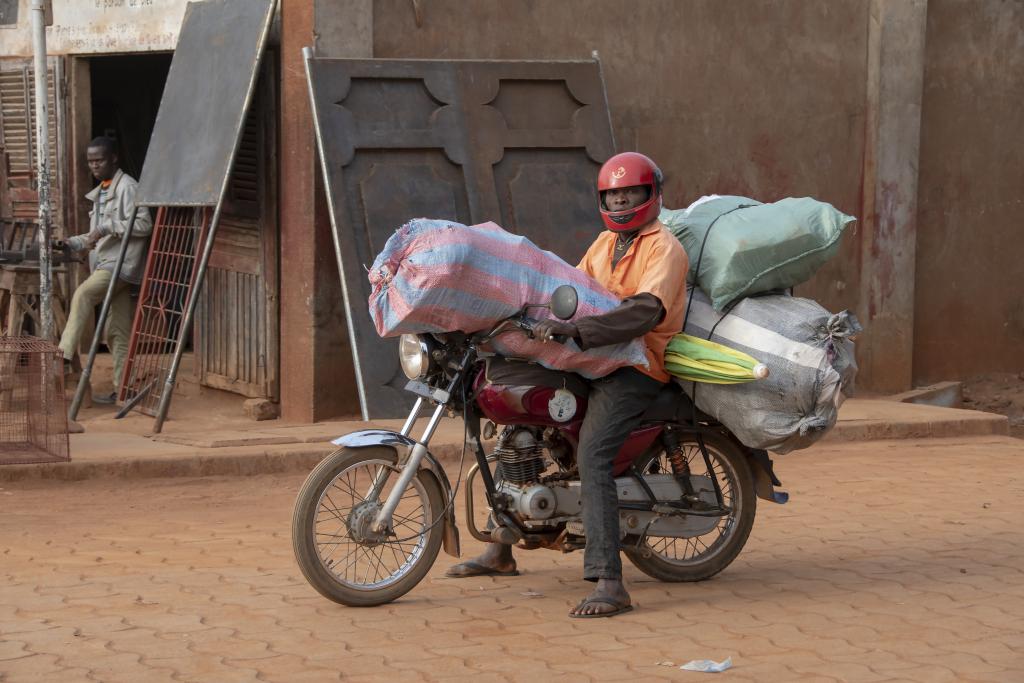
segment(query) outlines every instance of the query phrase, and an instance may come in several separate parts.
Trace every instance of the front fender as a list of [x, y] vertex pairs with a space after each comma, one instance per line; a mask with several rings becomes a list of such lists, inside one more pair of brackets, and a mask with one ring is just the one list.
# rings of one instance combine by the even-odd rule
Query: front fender
[[[331, 443], [338, 446], [354, 449], [385, 446], [394, 450], [399, 462], [405, 461], [416, 441], [409, 437], [393, 431], [377, 429], [368, 429], [354, 432], [336, 438]], [[443, 547], [446, 553], [455, 557], [460, 557], [460, 545], [450, 482], [443, 468], [435, 456], [428, 451], [421, 463], [421, 468], [434, 477], [441, 489], [447, 506], [444, 524]]]

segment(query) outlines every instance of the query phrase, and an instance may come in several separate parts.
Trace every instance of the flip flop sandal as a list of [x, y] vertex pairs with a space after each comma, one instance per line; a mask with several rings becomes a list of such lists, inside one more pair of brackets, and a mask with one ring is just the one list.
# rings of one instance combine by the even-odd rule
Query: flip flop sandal
[[[625, 613], [634, 610], [631, 604], [623, 604], [607, 597], [589, 597], [582, 600], [577, 606], [574, 611], [569, 613], [569, 618], [603, 618], [610, 617]], [[584, 607], [593, 604], [604, 604], [612, 606], [614, 610], [589, 614], [580, 614], [575, 612]]]
[[[500, 571], [474, 561], [466, 561], [450, 568], [444, 575], [449, 578], [467, 578], [485, 576], [519, 576], [520, 572], [516, 569], [508, 571]], [[458, 568], [461, 568], [468, 571], [456, 573], [452, 572]]]

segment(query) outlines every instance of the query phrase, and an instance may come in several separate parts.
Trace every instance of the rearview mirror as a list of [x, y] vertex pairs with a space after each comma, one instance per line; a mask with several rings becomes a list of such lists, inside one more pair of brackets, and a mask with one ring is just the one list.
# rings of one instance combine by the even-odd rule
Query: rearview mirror
[[555, 289], [551, 299], [550, 310], [555, 317], [562, 320], [568, 320], [574, 316], [578, 307], [578, 294], [574, 287], [570, 285], [561, 285]]

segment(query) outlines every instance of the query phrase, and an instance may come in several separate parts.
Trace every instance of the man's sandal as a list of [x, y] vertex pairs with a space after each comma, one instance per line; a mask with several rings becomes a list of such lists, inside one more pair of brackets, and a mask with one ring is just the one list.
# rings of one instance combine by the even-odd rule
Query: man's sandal
[[[632, 604], [624, 604], [610, 597], [602, 596], [592, 596], [582, 600], [569, 615], [572, 618], [601, 618], [610, 617], [625, 613], [633, 610]], [[614, 608], [611, 610], [588, 614], [580, 613], [580, 610], [587, 606], [596, 604], [605, 604]]]

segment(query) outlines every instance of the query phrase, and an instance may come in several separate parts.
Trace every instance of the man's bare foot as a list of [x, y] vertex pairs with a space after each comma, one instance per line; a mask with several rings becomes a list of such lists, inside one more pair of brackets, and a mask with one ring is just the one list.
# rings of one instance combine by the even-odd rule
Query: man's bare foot
[[477, 576], [515, 576], [519, 574], [516, 568], [516, 563], [512, 554], [512, 546], [494, 543], [487, 545], [484, 552], [476, 558], [453, 566], [446, 572], [446, 576], [452, 578], [463, 578]]
[[621, 579], [600, 579], [593, 592], [578, 604], [568, 615], [573, 618], [597, 618], [614, 616], [632, 610], [631, 599]]

